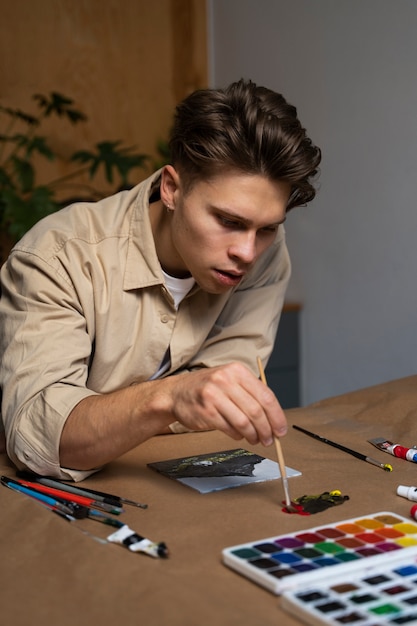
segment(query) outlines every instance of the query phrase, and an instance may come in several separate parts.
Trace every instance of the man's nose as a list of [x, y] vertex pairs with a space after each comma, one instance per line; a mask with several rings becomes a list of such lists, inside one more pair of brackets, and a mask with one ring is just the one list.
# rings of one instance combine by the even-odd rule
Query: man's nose
[[231, 256], [240, 260], [247, 264], [251, 263], [256, 259], [257, 255], [257, 248], [256, 233], [247, 232], [245, 233], [240, 233], [229, 249], [229, 253]]

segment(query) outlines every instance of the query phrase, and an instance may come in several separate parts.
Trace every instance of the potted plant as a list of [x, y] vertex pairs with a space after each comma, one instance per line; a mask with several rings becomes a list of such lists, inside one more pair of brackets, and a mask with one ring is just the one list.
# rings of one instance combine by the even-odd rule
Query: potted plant
[[[0, 105], [0, 122], [5, 122], [5, 130], [0, 133], [0, 222], [1, 234], [6, 240], [0, 253], [1, 261], [6, 257], [11, 246], [34, 224], [40, 219], [74, 200], [97, 200], [107, 195], [91, 185], [82, 185], [82, 194], [77, 179], [87, 172], [92, 182], [99, 170], [103, 170], [106, 181], [116, 190], [130, 187], [129, 174], [133, 168], [145, 168], [150, 156], [136, 152], [134, 146], [124, 146], [121, 141], [103, 141], [96, 144], [92, 150], [76, 150], [67, 161], [74, 165], [74, 169], [64, 176], [42, 184], [37, 181], [36, 164], [39, 158], [53, 160], [61, 158], [52, 147], [47, 137], [42, 134], [42, 123], [51, 116], [57, 116], [72, 124], [84, 123], [87, 119], [83, 112], [76, 108], [71, 99], [57, 92], [52, 92], [48, 95], [36, 94], [32, 97], [36, 103], [38, 111], [35, 115], [21, 110]], [[66, 201], [61, 200], [63, 188], [72, 192]]]

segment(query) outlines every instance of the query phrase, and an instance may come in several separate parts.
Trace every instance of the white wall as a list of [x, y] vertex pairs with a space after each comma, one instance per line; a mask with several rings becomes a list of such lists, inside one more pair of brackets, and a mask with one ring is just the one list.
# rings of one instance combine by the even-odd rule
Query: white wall
[[293, 275], [287, 298], [303, 303], [301, 322], [302, 402], [306, 404], [322, 398], [416, 373], [417, 359], [417, 1], [407, 0], [209, 0], [211, 39], [211, 81], [213, 86], [223, 86], [244, 76], [281, 92], [297, 107], [301, 121], [323, 152], [319, 195], [309, 207], [296, 209], [289, 215], [286, 226], [293, 267]]

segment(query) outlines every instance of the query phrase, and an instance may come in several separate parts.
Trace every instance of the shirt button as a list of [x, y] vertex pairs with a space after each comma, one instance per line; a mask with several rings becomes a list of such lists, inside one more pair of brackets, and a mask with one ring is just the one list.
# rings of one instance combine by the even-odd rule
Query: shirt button
[[167, 315], [162, 315], [160, 319], [161, 319], [161, 322], [165, 324], [166, 323], [169, 321], [169, 316]]

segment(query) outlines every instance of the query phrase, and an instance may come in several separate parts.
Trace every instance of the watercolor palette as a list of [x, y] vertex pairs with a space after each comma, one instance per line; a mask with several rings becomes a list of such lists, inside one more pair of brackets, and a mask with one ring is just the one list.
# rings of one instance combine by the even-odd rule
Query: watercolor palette
[[404, 558], [392, 553], [379, 560], [378, 564], [355, 573], [355, 577], [332, 577], [331, 582], [293, 592], [288, 591], [283, 594], [280, 602], [283, 609], [310, 625], [320, 625], [339, 626], [346, 624], [361, 626], [381, 626], [399, 624], [417, 624], [417, 554]]
[[318, 584], [327, 578], [339, 575], [353, 575], [365, 567], [370, 567], [379, 561], [388, 557], [397, 558], [417, 554], [417, 524], [408, 519], [394, 513], [382, 511], [377, 513], [293, 533], [272, 537], [230, 547], [223, 550], [222, 555], [224, 564], [277, 595], [289, 590], [297, 590], [310, 584]]

